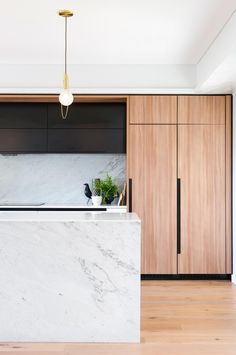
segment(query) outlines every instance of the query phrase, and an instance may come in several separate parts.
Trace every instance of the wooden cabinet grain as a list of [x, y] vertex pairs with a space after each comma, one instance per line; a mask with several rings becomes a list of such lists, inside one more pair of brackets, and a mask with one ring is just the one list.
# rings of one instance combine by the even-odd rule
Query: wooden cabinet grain
[[198, 96], [178, 96], [178, 123], [181, 124], [225, 124], [225, 104], [226, 96], [205, 96], [202, 95]]
[[151, 95], [147, 96], [141, 95], [139, 96], [135, 95], [130, 97], [130, 116], [129, 123], [132, 124], [177, 124], [177, 96], [153, 96]]
[[176, 161], [176, 125], [131, 125], [129, 128], [128, 168], [129, 172], [129, 176], [132, 180], [133, 210], [138, 214], [141, 219], [142, 231], [142, 274], [173, 274], [177, 272], [176, 233]]
[[[130, 117], [128, 129], [128, 175], [132, 180], [132, 203], [133, 209], [141, 218], [142, 224], [142, 274], [228, 274], [232, 272], [231, 261], [231, 97], [222, 95], [216, 96], [185, 96], [166, 96], [164, 102], [162, 96], [130, 96]], [[180, 203], [177, 207], [177, 178], [181, 180], [180, 189]], [[180, 254], [177, 255], [177, 243], [180, 247]], [[176, 235], [179, 227], [180, 235]]]
[[178, 130], [178, 175], [181, 180], [181, 252], [178, 256], [178, 268], [180, 274], [225, 274], [225, 202], [226, 198], [225, 191], [225, 125], [179, 125]]

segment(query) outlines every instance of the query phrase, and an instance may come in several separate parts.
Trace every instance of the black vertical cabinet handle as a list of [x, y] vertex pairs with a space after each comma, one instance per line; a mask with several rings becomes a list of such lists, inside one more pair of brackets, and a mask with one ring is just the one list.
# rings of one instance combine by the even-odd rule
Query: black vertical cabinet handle
[[179, 178], [177, 178], [177, 254], [181, 254], [181, 179]]
[[128, 187], [129, 192], [128, 190], [129, 194], [129, 212], [132, 212], [132, 180], [133, 179], [129, 178], [128, 185], [129, 189]]

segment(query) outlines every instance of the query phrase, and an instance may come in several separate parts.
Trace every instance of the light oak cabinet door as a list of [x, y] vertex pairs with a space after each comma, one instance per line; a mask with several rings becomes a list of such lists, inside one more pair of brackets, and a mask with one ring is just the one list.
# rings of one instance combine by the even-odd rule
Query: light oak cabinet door
[[225, 125], [178, 125], [178, 176], [181, 180], [181, 254], [178, 255], [178, 273], [183, 274], [222, 274], [226, 273], [225, 264], [225, 255], [226, 251], [225, 238], [225, 203], [226, 199], [225, 180]]
[[225, 124], [225, 96], [178, 96], [178, 123], [181, 124]]
[[[231, 96], [178, 96], [178, 106], [176, 96], [130, 96], [130, 123], [128, 127], [128, 176], [133, 180], [132, 189], [133, 210], [140, 216], [142, 224], [142, 274], [226, 274], [232, 272], [231, 241]], [[177, 177], [181, 179], [180, 190], [180, 205], [178, 204], [177, 183]]]
[[132, 208], [138, 215], [141, 219], [142, 227], [142, 274], [175, 274], [177, 271], [176, 228], [176, 190], [177, 168], [176, 162], [177, 154], [176, 147], [177, 139], [177, 129], [176, 125], [129, 125], [128, 150], [128, 175], [132, 180]]
[[130, 114], [129, 123], [134, 124], [177, 124], [177, 96], [145, 96], [141, 95], [139, 96], [130, 96]]

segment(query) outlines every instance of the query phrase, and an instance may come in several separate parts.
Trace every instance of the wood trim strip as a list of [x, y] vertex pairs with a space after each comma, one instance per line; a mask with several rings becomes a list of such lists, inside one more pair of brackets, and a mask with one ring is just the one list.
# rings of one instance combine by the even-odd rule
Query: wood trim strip
[[[58, 95], [8, 95], [2, 94], [4, 95], [0, 95], [0, 102], [19, 102], [17, 103], [26, 102], [34, 102], [51, 103], [58, 102]], [[128, 98], [128, 96], [124, 95], [74, 95], [74, 102], [109, 102], [113, 103], [116, 102], [126, 102]]]
[[232, 163], [231, 165], [232, 157], [232, 139], [231, 135], [232, 131], [232, 98], [229, 94], [226, 97], [226, 137], [226, 146], [225, 150], [226, 158], [225, 160], [226, 164], [226, 176], [225, 174], [226, 182], [226, 208], [225, 212], [226, 224], [226, 234], [225, 238], [226, 246], [226, 273], [231, 275], [232, 271], [232, 190], [231, 186], [232, 174]]

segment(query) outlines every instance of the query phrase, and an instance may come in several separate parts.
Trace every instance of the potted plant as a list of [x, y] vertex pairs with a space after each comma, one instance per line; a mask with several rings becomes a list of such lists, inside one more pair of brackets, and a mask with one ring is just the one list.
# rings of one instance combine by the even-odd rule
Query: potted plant
[[96, 179], [95, 178], [94, 185], [94, 191], [96, 191], [96, 194], [102, 196], [102, 203], [105, 204], [111, 204], [114, 199], [114, 198], [119, 196], [118, 191], [118, 186], [115, 184], [114, 183], [111, 177], [112, 176], [107, 175], [107, 176], [104, 180]]

